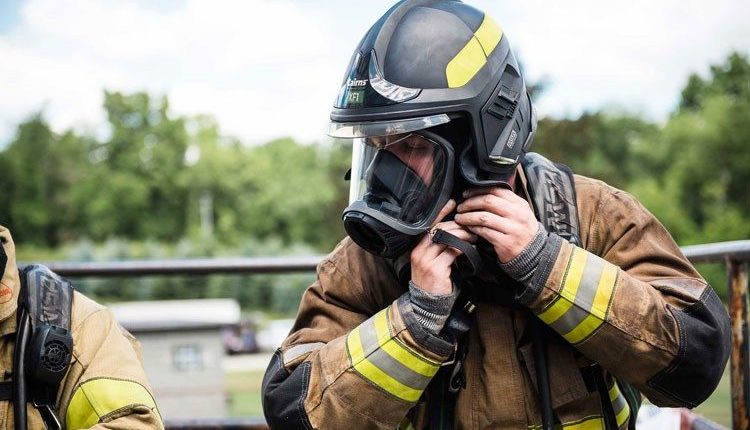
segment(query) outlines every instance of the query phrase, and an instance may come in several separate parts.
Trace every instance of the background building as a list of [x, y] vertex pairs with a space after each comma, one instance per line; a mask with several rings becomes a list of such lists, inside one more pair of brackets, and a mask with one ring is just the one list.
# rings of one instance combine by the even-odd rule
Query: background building
[[222, 339], [222, 329], [228, 325], [238, 323], [240, 318], [240, 307], [234, 299], [208, 299], [204, 300], [179, 300], [119, 303], [110, 306], [121, 325], [139, 339], [143, 350], [144, 366], [162, 415], [164, 419], [225, 417], [226, 413], [226, 395], [222, 362], [226, 354]]

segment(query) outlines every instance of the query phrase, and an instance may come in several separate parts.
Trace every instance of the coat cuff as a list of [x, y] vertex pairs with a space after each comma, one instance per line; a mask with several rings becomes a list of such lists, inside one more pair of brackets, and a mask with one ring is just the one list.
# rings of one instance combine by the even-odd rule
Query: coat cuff
[[410, 298], [410, 294], [406, 292], [397, 300], [396, 305], [402, 320], [414, 342], [431, 353], [443, 358], [447, 358], [453, 353], [455, 346], [452, 342], [449, 342], [426, 329], [416, 316], [413, 305]]
[[539, 263], [548, 235], [541, 223], [538, 223], [538, 228], [537, 232], [524, 250], [511, 260], [505, 263], [500, 263], [501, 269], [514, 279], [527, 286]]
[[533, 276], [524, 283], [524, 288], [516, 294], [516, 298], [519, 303], [525, 306], [531, 305], [539, 296], [551, 272], [560, 251], [563, 241], [561, 237], [554, 233], [549, 233], [544, 241], [544, 245], [538, 255], [538, 260], [537, 265], [533, 273]]
[[419, 288], [413, 281], [409, 281], [409, 294], [413, 310], [419, 322], [429, 331], [434, 334], [438, 334], [440, 332], [448, 318], [458, 295], [459, 290], [454, 286], [450, 294], [442, 295], [435, 295]]

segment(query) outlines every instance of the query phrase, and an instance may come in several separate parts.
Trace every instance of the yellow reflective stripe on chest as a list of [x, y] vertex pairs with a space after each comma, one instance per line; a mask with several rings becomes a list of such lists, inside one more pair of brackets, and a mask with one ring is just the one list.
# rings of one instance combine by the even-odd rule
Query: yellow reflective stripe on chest
[[416, 402], [427, 385], [439, 368], [439, 364], [429, 359], [406, 345], [391, 333], [389, 321], [391, 308], [387, 308], [369, 319], [353, 330], [347, 337], [347, 348], [352, 368], [363, 377], [382, 389], [396, 397], [409, 402]]
[[616, 416], [616, 420], [618, 427], [622, 426], [630, 417], [630, 408], [623, 394], [622, 394], [616, 381], [615, 381], [613, 385], [609, 391], [609, 397], [613, 407], [614, 412]]
[[[600, 430], [604, 429], [604, 422], [601, 416], [589, 416], [576, 421], [555, 425], [554, 429], [558, 430], [562, 429], [567, 430]], [[542, 430], [543, 426], [539, 425], [528, 426], [528, 430]]]
[[77, 388], [69, 404], [66, 417], [66, 426], [68, 430], [86, 429], [95, 425], [104, 417], [111, 413], [132, 405], [144, 405], [156, 411], [155, 401], [147, 389], [138, 383], [130, 381], [105, 378], [99, 378], [86, 381]]
[[570, 257], [559, 294], [543, 311], [538, 314], [539, 318], [559, 333], [572, 344], [581, 342], [593, 334], [605, 322], [610, 306], [611, 300], [618, 275], [618, 268], [599, 257], [580, 248], [575, 247]]
[[[620, 391], [616, 381], [609, 390], [609, 398], [612, 404], [616, 417], [616, 421], [618, 428], [622, 427], [630, 417], [630, 408], [624, 396]], [[604, 421], [601, 416], [590, 416], [578, 420], [556, 425], [553, 427], [557, 430], [601, 430], [605, 428]], [[542, 425], [535, 425], [533, 426], [528, 426], [528, 430], [542, 430]]]

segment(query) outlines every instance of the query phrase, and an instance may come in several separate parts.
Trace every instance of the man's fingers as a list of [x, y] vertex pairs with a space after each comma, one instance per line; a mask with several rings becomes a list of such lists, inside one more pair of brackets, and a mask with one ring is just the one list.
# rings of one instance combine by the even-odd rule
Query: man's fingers
[[[429, 263], [436, 258], [449, 247], [444, 244], [432, 242], [432, 235], [428, 233], [422, 237], [420, 241], [412, 252], [422, 261]], [[447, 221], [436, 225], [433, 229], [439, 229], [453, 235], [459, 239], [472, 243], [476, 242], [478, 237], [474, 234], [458, 224], [454, 221]]]
[[475, 234], [483, 238], [492, 244], [496, 244], [501, 243], [506, 235], [494, 229], [483, 226], [467, 226], [467, 229], [471, 231]]
[[451, 230], [443, 230], [460, 239], [471, 243], [475, 243], [477, 239], [478, 239], [476, 235], [468, 231], [463, 227]]
[[447, 247], [448, 249], [447, 245], [442, 244], [430, 243], [421, 253], [419, 256], [419, 260], [427, 264], [434, 264], [432, 263]]
[[432, 225], [434, 226], [439, 223], [447, 216], [456, 208], [456, 204], [455, 200], [451, 199], [450, 199], [441, 210], [438, 215], [435, 221]]
[[434, 260], [434, 264], [438, 264], [444, 266], [448, 266], [452, 265], [455, 261], [462, 253], [458, 250], [454, 248], [448, 247], [438, 255]]
[[514, 207], [513, 202], [497, 196], [493, 194], [482, 194], [467, 199], [460, 204], [457, 209], [459, 213], [464, 213], [474, 211], [482, 210], [491, 212], [501, 216], [511, 216], [518, 211]]
[[[487, 227], [498, 232], [507, 234], [520, 227], [516, 223], [509, 219], [486, 211], [476, 211], [474, 212], [469, 212], [456, 215], [456, 222], [465, 228], [476, 227]], [[476, 233], [476, 231], [469, 229], [473, 232]]]
[[514, 198], [513, 196], [520, 198], [514, 191], [506, 187], [500, 186], [496, 186], [498, 187], [471, 188], [467, 190], [462, 194], [465, 199], [478, 195], [487, 194], [491, 194], [495, 195], [499, 197], [503, 197], [511, 199]]

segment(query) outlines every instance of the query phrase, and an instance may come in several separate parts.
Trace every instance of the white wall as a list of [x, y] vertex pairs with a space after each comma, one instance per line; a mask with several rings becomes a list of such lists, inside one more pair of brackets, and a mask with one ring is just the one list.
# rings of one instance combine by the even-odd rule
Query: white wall
[[221, 367], [224, 354], [219, 328], [198, 330], [167, 332], [137, 332], [133, 333], [141, 343], [143, 351], [144, 366], [163, 419], [202, 418], [213, 418], [224, 417], [226, 413], [226, 397], [224, 387], [224, 374]]

